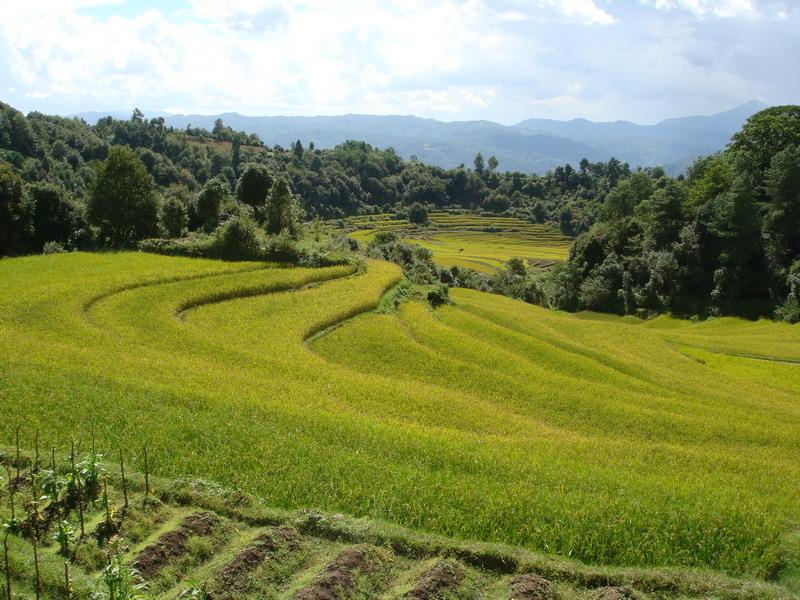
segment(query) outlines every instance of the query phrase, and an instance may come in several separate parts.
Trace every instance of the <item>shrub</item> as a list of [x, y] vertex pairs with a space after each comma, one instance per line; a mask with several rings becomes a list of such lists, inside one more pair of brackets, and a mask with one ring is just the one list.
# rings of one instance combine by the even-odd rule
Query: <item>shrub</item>
[[422, 204], [415, 202], [409, 209], [408, 215], [408, 219], [410, 223], [414, 224], [425, 225], [428, 223], [428, 211]]
[[396, 233], [391, 231], [381, 231], [376, 234], [369, 246], [370, 248], [374, 248], [386, 245], [395, 242], [399, 239]]
[[328, 251], [317, 249], [299, 252], [297, 259], [297, 266], [318, 268], [346, 264], [350, 263], [353, 259]]
[[446, 304], [450, 304], [449, 291], [448, 286], [441, 284], [437, 284], [427, 293], [427, 300], [432, 307], [435, 308]]
[[193, 233], [185, 237], [177, 239], [149, 238], [141, 241], [137, 244], [137, 249], [141, 251], [146, 252], [176, 256], [209, 256], [210, 239], [208, 235]]
[[372, 257], [390, 261], [401, 266], [406, 277], [414, 283], [426, 284], [438, 281], [437, 269], [433, 261], [432, 253], [427, 249], [401, 240], [392, 232], [379, 232], [369, 245], [367, 254]]
[[286, 231], [275, 235], [268, 236], [269, 250], [270, 254], [279, 258], [290, 260], [298, 254], [297, 245], [297, 241]]
[[61, 243], [54, 241], [47, 241], [43, 246], [43, 254], [52, 254], [61, 253], [65, 252], [65, 248]]
[[792, 323], [800, 322], [800, 259], [793, 262], [789, 270], [786, 282], [788, 290], [788, 297], [784, 304], [776, 310], [776, 318]]
[[265, 253], [265, 243], [264, 236], [253, 219], [245, 216], [235, 216], [215, 229], [211, 246], [211, 252], [215, 257], [230, 259], [258, 259], [263, 257]]
[[229, 184], [225, 178], [221, 176], [217, 176], [207, 182], [196, 198], [193, 204], [195, 216], [196, 225], [200, 226], [207, 232], [214, 230], [218, 225], [220, 221], [221, 210], [223, 202], [229, 194], [230, 188]]
[[189, 223], [188, 210], [188, 189], [180, 187], [172, 187], [164, 195], [161, 204], [159, 214], [160, 223], [163, 231], [170, 237], [179, 237], [184, 234]]

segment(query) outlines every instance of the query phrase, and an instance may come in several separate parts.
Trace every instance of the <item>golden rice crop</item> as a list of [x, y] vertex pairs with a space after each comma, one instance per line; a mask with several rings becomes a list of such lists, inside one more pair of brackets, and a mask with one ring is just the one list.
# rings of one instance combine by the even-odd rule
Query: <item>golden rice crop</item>
[[369, 243], [379, 231], [393, 231], [432, 251], [435, 262], [444, 267], [465, 267], [488, 273], [495, 271], [511, 258], [517, 257], [527, 260], [532, 264], [545, 264], [565, 260], [568, 256], [571, 240], [550, 226], [527, 222], [516, 218], [435, 212], [429, 215], [430, 225], [424, 228], [414, 228], [406, 220], [392, 219], [387, 215], [375, 215], [350, 218], [347, 222], [356, 229], [347, 235], [361, 243]]
[[0, 442], [10, 444], [16, 427], [43, 430], [42, 444], [65, 446], [69, 433], [94, 426], [102, 447], [150, 447], [151, 469], [163, 476], [194, 474], [255, 492], [279, 508], [313, 507], [370, 516], [466, 538], [514, 543], [591, 562], [624, 565], [687, 565], [761, 576], [772, 575], [784, 561], [782, 540], [800, 509], [796, 483], [800, 478], [800, 370], [800, 338], [792, 326], [725, 319], [698, 324], [662, 319], [651, 322], [552, 312], [502, 297], [453, 289], [454, 305], [433, 311], [421, 303], [403, 304], [395, 315], [368, 312], [401, 276], [389, 263], [371, 262], [363, 274], [350, 267], [294, 269], [146, 255], [79, 253], [0, 260]]

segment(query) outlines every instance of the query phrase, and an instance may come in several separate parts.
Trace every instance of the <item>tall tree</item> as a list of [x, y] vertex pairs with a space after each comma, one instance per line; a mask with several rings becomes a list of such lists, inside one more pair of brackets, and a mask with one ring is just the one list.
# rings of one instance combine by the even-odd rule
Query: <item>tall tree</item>
[[265, 166], [255, 163], [248, 163], [244, 168], [238, 180], [236, 187], [236, 194], [237, 200], [250, 206], [254, 209], [256, 216], [261, 220], [265, 219], [264, 208], [266, 204], [267, 196], [273, 184], [273, 178]]
[[153, 179], [143, 163], [132, 149], [126, 146], [114, 146], [109, 151], [107, 159], [98, 165], [95, 179], [91, 186], [87, 206], [87, 218], [89, 223], [99, 228], [101, 238], [106, 242], [116, 246], [129, 245], [142, 238], [158, 235], [158, 203]]
[[733, 179], [730, 190], [715, 199], [710, 226], [711, 230], [721, 240], [721, 250], [718, 261], [719, 266], [714, 275], [715, 288], [712, 294], [712, 299], [719, 310], [727, 312], [746, 302], [758, 297], [764, 297], [767, 286], [766, 268], [761, 235], [761, 218], [755, 199], [755, 192], [752, 177], [742, 172]]
[[0, 163], [0, 255], [10, 255], [25, 252], [28, 248], [33, 231], [31, 205], [21, 179], [8, 164]]
[[35, 148], [35, 143], [31, 127], [25, 116], [19, 111], [4, 103], [0, 102], [0, 148], [8, 148], [27, 156], [32, 155]]
[[301, 211], [298, 201], [292, 193], [285, 178], [277, 177], [274, 181], [267, 200], [266, 213], [266, 226], [268, 234], [276, 234], [285, 232], [292, 236], [296, 236], [299, 230]]
[[304, 154], [304, 148], [300, 139], [298, 139], [293, 146], [292, 150], [296, 158], [302, 159]]
[[227, 180], [224, 176], [220, 175], [209, 180], [203, 187], [195, 199], [194, 208], [196, 219], [206, 232], [210, 232], [219, 225], [222, 205], [223, 202], [230, 192], [230, 187]]
[[63, 244], [68, 243], [82, 224], [82, 217], [77, 206], [66, 197], [64, 190], [52, 184], [41, 182], [30, 186], [29, 191], [33, 207], [34, 245], [37, 250], [41, 249], [46, 242], [53, 241]]
[[647, 205], [646, 246], [652, 249], [665, 249], [678, 240], [683, 224], [683, 207], [685, 203], [686, 193], [681, 184], [673, 180], [655, 191], [649, 200]]
[[221, 137], [225, 128], [224, 121], [220, 118], [216, 118], [214, 124], [214, 126], [212, 130], [212, 134], [218, 139]]
[[237, 136], [232, 142], [231, 161], [231, 165], [234, 172], [234, 175], [237, 179], [241, 173], [239, 171], [241, 162], [241, 142]]
[[800, 105], [772, 107], [759, 112], [749, 118], [743, 128], [735, 134], [729, 150], [743, 159], [740, 166], [748, 169], [753, 176], [757, 202], [766, 200], [765, 179], [773, 157], [786, 147], [800, 144]]
[[764, 236], [770, 265], [779, 281], [785, 281], [790, 266], [800, 255], [800, 146], [794, 145], [786, 148], [774, 156], [766, 177], [766, 190], [769, 201], [766, 205], [764, 221]]
[[649, 199], [654, 190], [654, 183], [650, 176], [643, 172], [638, 172], [624, 180], [607, 195], [603, 209], [603, 217], [607, 220], [621, 219], [632, 216], [636, 207], [642, 202]]
[[485, 172], [484, 160], [482, 154], [478, 153], [475, 157], [473, 163], [475, 172], [481, 177], [483, 177]]

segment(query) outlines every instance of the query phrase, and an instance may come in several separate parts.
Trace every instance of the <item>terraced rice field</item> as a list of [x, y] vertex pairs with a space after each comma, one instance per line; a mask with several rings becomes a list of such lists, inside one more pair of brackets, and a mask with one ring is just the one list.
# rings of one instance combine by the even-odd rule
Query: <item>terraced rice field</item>
[[[776, 585], [702, 573], [690, 573], [674, 570], [626, 570], [589, 567], [536, 555], [518, 548], [476, 543], [468, 544], [372, 521], [306, 510], [290, 512], [273, 509], [245, 494], [197, 480], [150, 480], [150, 494], [145, 496], [143, 474], [126, 472], [127, 505], [118, 466], [105, 464], [115, 541], [109, 545], [104, 529], [109, 523], [102, 504], [89, 504], [83, 514], [85, 536], [70, 544], [69, 591], [64, 576], [64, 556], [59, 553], [59, 545], [44, 535], [38, 548], [40, 597], [82, 600], [108, 598], [103, 572], [106, 554], [116, 555], [123, 568], [135, 569], [131, 574], [143, 588], [138, 598], [202, 598], [209, 600], [351, 600], [376, 597], [385, 600], [509, 600], [575, 599], [636, 600], [667, 595], [688, 598], [716, 595], [734, 600], [755, 597], [788, 598], [787, 590]], [[30, 540], [12, 534], [8, 546], [13, 599], [35, 598], [36, 574]], [[80, 531], [80, 518], [76, 506], [59, 515]], [[13, 468], [14, 449], [0, 450], [0, 462]], [[28, 476], [15, 487], [19, 497], [30, 493]], [[0, 590], [5, 598], [4, 555]], [[0, 504], [0, 518], [9, 518], [8, 508]], [[69, 473], [69, 463], [61, 465], [62, 475]]]
[[723, 319], [696, 324], [665, 319], [646, 322], [602, 316], [556, 313], [502, 297], [465, 290], [452, 290], [454, 305], [433, 311], [421, 303], [402, 304], [395, 315], [368, 312], [401, 276], [395, 265], [371, 261], [360, 274], [351, 267], [295, 269], [145, 255], [80, 253], [0, 260], [0, 443], [11, 444], [15, 427], [43, 429], [42, 445], [65, 447], [67, 437], [94, 424], [99, 443], [105, 448], [150, 446], [152, 470], [163, 476], [193, 474], [256, 493], [277, 508], [311, 507], [373, 517], [458, 538], [507, 543], [596, 564], [636, 566], [693, 566], [755, 577], [790, 578], [797, 564], [800, 464], [800, 330], [784, 324]]
[[527, 260], [530, 264], [545, 267], [568, 257], [571, 240], [552, 227], [523, 221], [516, 218], [447, 213], [442, 212], [430, 214], [430, 224], [425, 227], [414, 227], [404, 220], [391, 219], [389, 215], [381, 215], [354, 217], [347, 221], [347, 225], [355, 229], [349, 233], [350, 237], [362, 243], [369, 243], [379, 231], [393, 231], [432, 251], [436, 263], [445, 267], [457, 266], [470, 268], [483, 272], [490, 273], [503, 266], [510, 258], [517, 257]]

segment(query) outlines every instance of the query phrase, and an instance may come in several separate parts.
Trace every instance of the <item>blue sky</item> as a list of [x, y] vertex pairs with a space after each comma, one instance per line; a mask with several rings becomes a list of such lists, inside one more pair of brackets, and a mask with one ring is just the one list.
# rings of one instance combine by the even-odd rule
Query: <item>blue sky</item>
[[465, 0], [399, 0], [336, 2], [321, 0], [188, 0], [184, 1], [32, 0], [9, 3], [0, 22], [0, 98], [22, 110], [64, 114], [93, 110], [129, 110], [135, 106], [151, 110], [208, 114], [234, 110], [249, 115], [410, 114], [447, 120], [486, 119], [509, 124], [529, 117], [619, 119], [650, 123], [672, 116], [716, 113], [757, 97], [768, 104], [800, 103], [800, 2], [796, 0]]

